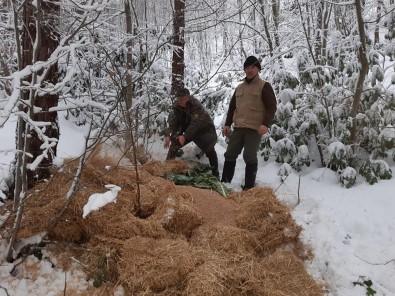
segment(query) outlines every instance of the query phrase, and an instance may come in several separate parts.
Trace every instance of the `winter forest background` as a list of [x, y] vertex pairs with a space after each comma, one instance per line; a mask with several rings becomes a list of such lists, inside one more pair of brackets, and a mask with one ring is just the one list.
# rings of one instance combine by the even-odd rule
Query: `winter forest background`
[[[89, 127], [86, 152], [109, 138], [122, 148], [135, 164], [144, 162], [153, 138], [161, 136], [166, 126], [173, 93], [183, 85], [196, 95], [215, 118], [225, 113], [234, 88], [244, 76], [241, 65], [247, 56], [255, 55], [262, 61], [261, 77], [273, 84], [278, 100], [278, 109], [269, 133], [263, 138], [260, 152], [262, 159], [281, 163], [280, 173], [286, 176], [292, 169], [301, 173], [306, 166], [330, 167], [338, 172], [340, 186], [351, 187], [359, 174], [370, 184], [393, 177], [388, 163], [395, 160], [395, 90], [395, 9], [394, 0], [384, 1], [370, 0], [340, 1], [200, 0], [188, 1], [176, 0], [82, 1], [2, 0], [0, 7], [0, 128], [12, 117], [18, 118], [15, 161], [8, 179], [0, 180], [0, 198], [14, 197], [15, 208], [22, 216], [24, 194], [38, 181], [50, 177], [49, 168], [53, 165], [59, 136], [58, 111], [62, 111], [72, 123]], [[77, 182], [84, 163], [84, 154], [75, 177]], [[73, 197], [73, 187], [68, 197]]]

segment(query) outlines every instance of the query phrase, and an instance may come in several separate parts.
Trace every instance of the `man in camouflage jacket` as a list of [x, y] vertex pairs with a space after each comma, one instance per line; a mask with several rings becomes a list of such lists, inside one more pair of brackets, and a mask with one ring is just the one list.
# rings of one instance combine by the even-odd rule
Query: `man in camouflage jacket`
[[214, 147], [217, 141], [217, 135], [213, 121], [208, 113], [197, 99], [190, 95], [189, 89], [181, 88], [176, 92], [176, 102], [173, 107], [173, 111], [169, 120], [169, 127], [167, 130], [165, 135], [164, 148], [169, 148], [169, 151], [167, 155], [167, 160], [175, 158], [179, 149], [192, 141], [204, 152], [208, 159], [214, 176], [219, 177], [218, 166], [218, 161], [217, 154]]

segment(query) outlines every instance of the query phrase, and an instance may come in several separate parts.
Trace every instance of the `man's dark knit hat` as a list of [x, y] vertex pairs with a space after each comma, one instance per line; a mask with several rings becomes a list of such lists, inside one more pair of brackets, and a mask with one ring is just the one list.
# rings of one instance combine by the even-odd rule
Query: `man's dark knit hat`
[[178, 97], [189, 96], [190, 94], [189, 90], [186, 88], [181, 88], [179, 89], [178, 89], [175, 95], [176, 99]]
[[259, 68], [259, 70], [261, 70], [261, 66], [258, 60], [255, 56], [251, 56], [247, 57], [247, 58], [244, 63], [244, 67], [243, 69], [247, 68], [248, 67], [253, 65]]

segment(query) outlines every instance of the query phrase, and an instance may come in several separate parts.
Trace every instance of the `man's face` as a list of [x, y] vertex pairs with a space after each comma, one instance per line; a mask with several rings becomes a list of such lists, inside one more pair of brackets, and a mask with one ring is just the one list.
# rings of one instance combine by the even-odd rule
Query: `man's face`
[[259, 72], [260, 70], [257, 66], [253, 65], [252, 66], [246, 67], [244, 70], [247, 79], [251, 79], [255, 77]]
[[181, 106], [182, 107], [186, 107], [186, 105], [188, 101], [189, 97], [188, 95], [183, 95], [185, 96], [177, 97], [177, 105]]

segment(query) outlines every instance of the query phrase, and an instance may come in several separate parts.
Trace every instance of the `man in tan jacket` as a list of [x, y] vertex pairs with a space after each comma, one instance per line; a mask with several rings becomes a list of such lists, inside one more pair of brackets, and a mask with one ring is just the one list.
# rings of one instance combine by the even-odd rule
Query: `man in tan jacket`
[[[273, 120], [277, 107], [276, 98], [272, 86], [267, 82], [258, 77], [262, 67], [255, 56], [249, 56], [244, 63], [244, 71], [246, 75], [243, 82], [238, 85], [232, 97], [227, 113], [225, 125], [223, 129], [223, 135], [229, 138], [228, 146], [224, 155], [225, 159], [221, 181], [227, 183], [231, 182], [235, 171], [236, 159], [243, 149], [243, 158], [246, 164], [245, 171], [245, 184], [242, 189], [246, 190], [254, 187], [255, 183], [258, 165], [257, 154], [262, 136], [268, 132], [268, 128]], [[230, 129], [233, 123], [233, 131]]]

